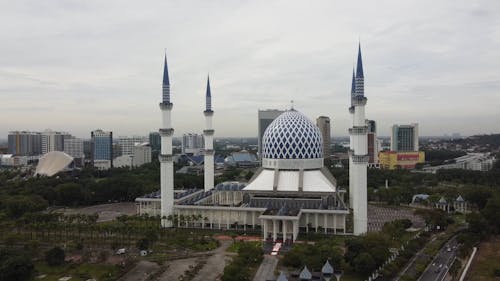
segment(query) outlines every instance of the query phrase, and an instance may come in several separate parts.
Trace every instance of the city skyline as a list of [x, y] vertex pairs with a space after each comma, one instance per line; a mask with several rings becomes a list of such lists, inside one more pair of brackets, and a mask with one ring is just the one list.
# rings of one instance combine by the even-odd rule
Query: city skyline
[[213, 100], [218, 112], [213, 123], [219, 137], [241, 136], [254, 138], [257, 134], [257, 109], [288, 109], [292, 99], [295, 107], [313, 120], [322, 114], [332, 119], [332, 136], [347, 136], [350, 115], [344, 110], [349, 103], [350, 82], [359, 38], [362, 46], [367, 92], [371, 102], [366, 114], [378, 123], [378, 136], [389, 136], [391, 125], [401, 123], [419, 123], [422, 136], [451, 134], [456, 131], [464, 135], [500, 132], [500, 114], [495, 108], [500, 102], [500, 81], [497, 77], [500, 54], [500, 20], [494, 17], [500, 5], [492, 0], [479, 4], [451, 1], [439, 2], [421, 1], [401, 4], [397, 1], [388, 1], [371, 8], [369, 3], [359, 10], [356, 17], [350, 17], [358, 7], [354, 4], [321, 2], [301, 7], [305, 3], [265, 2], [212, 4], [203, 2], [183, 3], [159, 3], [145, 7], [123, 3], [79, 2], [29, 2], [0, 4], [0, 34], [7, 43], [0, 46], [0, 117], [4, 122], [0, 123], [0, 138], [6, 138], [9, 130], [41, 131], [47, 128], [69, 132], [78, 137], [90, 137], [90, 131], [100, 128], [111, 131], [116, 135], [145, 135], [161, 127], [157, 106], [161, 88], [164, 48], [167, 52], [171, 84], [172, 100], [175, 106], [172, 117], [176, 127], [176, 138], [187, 132], [202, 132], [206, 76], [210, 74]]

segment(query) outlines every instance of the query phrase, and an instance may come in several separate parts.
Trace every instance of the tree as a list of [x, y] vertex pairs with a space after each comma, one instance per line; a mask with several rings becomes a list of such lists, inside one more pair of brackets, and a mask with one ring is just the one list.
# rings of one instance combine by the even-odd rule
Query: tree
[[34, 265], [30, 257], [25, 253], [9, 249], [0, 249], [0, 281], [20, 281], [31, 280], [34, 274]]
[[45, 257], [45, 259], [48, 265], [53, 266], [55, 266], [60, 265], [64, 263], [65, 255], [64, 250], [59, 247], [55, 247], [46, 252]]
[[491, 232], [498, 233], [500, 230], [500, 221], [498, 216], [500, 213], [500, 197], [493, 197], [488, 200], [483, 210], [481, 210], [481, 213], [486, 220], [488, 221], [488, 225], [491, 230]]
[[365, 252], [366, 253], [362, 253], [354, 259], [353, 264], [354, 262], [354, 267], [356, 271], [366, 275], [371, 274], [374, 269], [375, 271], [376, 265], [375, 261], [373, 258], [370, 254]]

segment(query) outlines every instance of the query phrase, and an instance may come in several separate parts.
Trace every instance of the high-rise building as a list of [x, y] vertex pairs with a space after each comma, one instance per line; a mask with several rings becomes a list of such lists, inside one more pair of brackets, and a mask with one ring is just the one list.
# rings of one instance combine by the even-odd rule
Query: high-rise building
[[69, 138], [71, 137], [70, 133], [53, 131], [49, 129], [47, 129], [41, 133], [41, 144], [42, 154], [45, 154], [52, 151], [64, 151], [64, 140], [65, 138]]
[[76, 166], [83, 166], [84, 158], [85, 158], [84, 151], [84, 143], [83, 139], [72, 137], [70, 138], [65, 138], [64, 141], [64, 152], [74, 158], [74, 162]]
[[72, 137], [70, 138], [65, 138], [64, 141], [64, 152], [74, 158], [84, 158], [84, 143], [83, 139]]
[[83, 142], [83, 149], [84, 155], [86, 159], [91, 159], [92, 157], [92, 140], [90, 139], [84, 139]]
[[321, 116], [316, 119], [317, 126], [318, 126], [322, 136], [323, 144], [323, 155], [325, 159], [329, 158], [331, 154], [330, 152], [331, 142], [331, 127], [330, 118], [326, 116]]
[[139, 144], [134, 147], [133, 150], [133, 166], [140, 166], [144, 164], [152, 162], [151, 161], [151, 157], [152, 153], [151, 146], [143, 143], [144, 144]]
[[366, 120], [367, 130], [368, 155], [369, 156], [368, 165], [372, 167], [378, 164], [378, 157], [379, 147], [376, 130], [376, 122], [373, 120]]
[[414, 152], [419, 150], [419, 143], [418, 136], [419, 138], [418, 128], [418, 124], [415, 123], [407, 125], [393, 125], [392, 128], [391, 141], [391, 145], [390, 150], [396, 152]]
[[204, 136], [199, 134], [193, 133], [187, 133], [189, 134], [184, 134], [182, 138], [182, 154], [189, 154], [198, 155], [203, 151], [204, 145]]
[[116, 142], [120, 147], [121, 153], [121, 155], [132, 155], [135, 153], [133, 152], [135, 145], [143, 143], [147, 141], [148, 140], [144, 137], [140, 136], [133, 136], [131, 137], [119, 137]]
[[151, 132], [149, 135], [149, 143], [153, 152], [159, 152], [161, 148], [161, 138], [159, 133], [157, 132]]
[[[109, 166], [113, 168], [113, 139], [112, 132], [109, 132], [99, 129], [91, 132], [92, 147], [91, 154], [91, 158], [95, 165], [96, 160], [106, 160], [109, 161]], [[100, 161], [98, 162], [104, 162]]]
[[262, 159], [262, 138], [266, 129], [274, 120], [275, 119], [283, 113], [286, 111], [273, 109], [269, 109], [267, 110], [258, 110], [258, 155], [259, 159]]
[[11, 131], [8, 135], [8, 153], [13, 154], [19, 156], [29, 156], [38, 155], [42, 154], [42, 137], [39, 132], [19, 131]]
[[349, 167], [349, 195], [350, 205], [353, 210], [353, 215], [354, 235], [361, 235], [367, 232], [368, 223], [367, 218], [367, 169], [369, 157], [368, 152], [367, 134], [368, 128], [365, 117], [365, 107], [367, 100], [364, 94], [364, 75], [362, 61], [361, 50], [359, 45], [356, 71], [352, 77], [351, 100], [351, 106], [349, 110], [353, 117], [352, 126], [349, 130], [350, 138]]

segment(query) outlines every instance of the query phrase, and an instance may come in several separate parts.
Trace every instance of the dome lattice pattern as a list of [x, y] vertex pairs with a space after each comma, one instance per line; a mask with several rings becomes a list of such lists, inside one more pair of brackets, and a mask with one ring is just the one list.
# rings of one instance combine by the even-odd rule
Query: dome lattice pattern
[[314, 124], [306, 117], [297, 111], [291, 110], [283, 113], [270, 124], [264, 133], [263, 138], [263, 158], [280, 159], [304, 159], [323, 158], [322, 138], [318, 127]]

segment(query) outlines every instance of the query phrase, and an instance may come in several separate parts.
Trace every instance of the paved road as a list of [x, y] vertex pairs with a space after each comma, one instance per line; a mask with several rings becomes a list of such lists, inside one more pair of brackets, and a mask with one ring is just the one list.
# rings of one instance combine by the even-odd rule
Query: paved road
[[278, 258], [275, 256], [268, 255], [266, 254], [259, 268], [256, 273], [254, 278], [253, 281], [275, 280], [274, 272], [276, 267], [278, 263]]
[[[429, 266], [428, 266], [419, 279], [419, 281], [440, 281], [444, 279], [448, 271], [456, 256], [457, 252], [457, 242], [455, 238], [453, 238], [445, 244], [439, 251], [436, 255], [434, 259]], [[448, 251], [449, 248], [452, 251]]]

